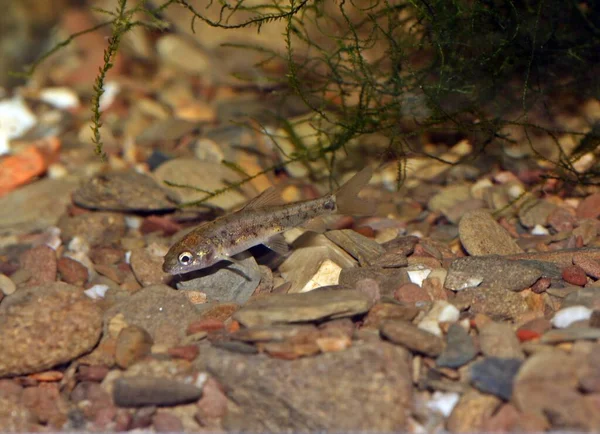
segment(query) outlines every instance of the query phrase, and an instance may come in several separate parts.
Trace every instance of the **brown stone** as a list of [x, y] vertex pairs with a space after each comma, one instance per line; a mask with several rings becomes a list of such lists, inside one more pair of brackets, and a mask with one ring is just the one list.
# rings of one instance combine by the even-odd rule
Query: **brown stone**
[[20, 267], [31, 275], [27, 282], [27, 286], [36, 286], [41, 284], [54, 282], [56, 280], [57, 270], [57, 263], [56, 252], [50, 247], [45, 245], [41, 245], [26, 251], [21, 255], [20, 262]]
[[150, 334], [145, 330], [138, 326], [133, 325], [123, 328], [120, 332], [117, 338], [115, 357], [115, 360], [118, 366], [122, 368], [127, 368], [149, 354], [150, 354], [153, 343], [153, 340]]
[[78, 286], [83, 286], [87, 282], [88, 278], [88, 269], [84, 265], [77, 261], [71, 258], [67, 257], [62, 257], [58, 260], [57, 267], [59, 272], [62, 280], [67, 283]]

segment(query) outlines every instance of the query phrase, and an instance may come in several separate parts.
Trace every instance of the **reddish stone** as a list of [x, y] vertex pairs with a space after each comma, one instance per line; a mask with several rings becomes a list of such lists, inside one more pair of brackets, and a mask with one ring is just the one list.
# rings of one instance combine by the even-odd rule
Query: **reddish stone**
[[99, 365], [95, 365], [91, 366], [81, 365], [79, 368], [77, 375], [77, 379], [80, 381], [90, 381], [101, 382], [105, 378], [109, 371], [109, 367]]
[[540, 338], [541, 334], [537, 332], [532, 330], [523, 329], [521, 330], [517, 330], [516, 335], [519, 340], [519, 341], [523, 342], [533, 340]]
[[573, 263], [578, 266], [582, 268], [586, 274], [595, 279], [600, 279], [600, 263], [590, 257], [584, 253], [577, 253], [573, 255]]
[[414, 304], [418, 302], [425, 301], [432, 301], [427, 291], [423, 288], [413, 283], [407, 283], [402, 285], [394, 291], [394, 298], [400, 302], [410, 304]]
[[144, 234], [161, 231], [165, 236], [169, 236], [174, 234], [181, 230], [182, 226], [169, 218], [155, 215], [152, 215], [145, 218], [141, 226], [140, 231]]
[[596, 219], [596, 218], [600, 217], [600, 193], [595, 193], [585, 198], [579, 205], [577, 209], [577, 217], [582, 218]]
[[550, 226], [558, 232], [571, 232], [577, 223], [577, 218], [570, 212], [566, 209], [562, 207], [556, 207], [550, 214], [547, 221]]
[[20, 261], [21, 268], [29, 272], [31, 276], [27, 283], [28, 286], [35, 286], [56, 281], [57, 271], [57, 262], [56, 253], [53, 249], [46, 245], [40, 245], [24, 252], [21, 256]]
[[531, 288], [532, 292], [537, 293], [535, 294], [540, 294], [544, 292], [549, 288], [551, 283], [551, 279], [547, 278], [540, 278], [533, 284]]
[[574, 265], [565, 268], [562, 272], [562, 277], [565, 281], [574, 285], [581, 286], [585, 286], [587, 282], [586, 272], [578, 265]]
[[197, 403], [199, 413], [202, 419], [207, 418], [218, 418], [224, 416], [227, 411], [227, 398], [223, 391], [223, 390], [219, 383], [213, 377], [208, 377], [208, 378], [204, 385], [202, 397], [200, 399]]
[[153, 418], [153, 422], [154, 428], [156, 432], [183, 432], [184, 428], [183, 424], [179, 417], [171, 413], [163, 412], [157, 412]]
[[198, 356], [199, 352], [199, 348], [194, 345], [189, 345], [185, 346], [173, 347], [168, 349], [168, 353], [171, 357], [178, 358], [190, 361], [192, 361]]
[[67, 283], [78, 286], [81, 286], [87, 282], [88, 278], [88, 270], [84, 265], [77, 261], [71, 258], [67, 257], [61, 257], [57, 263], [57, 268], [62, 280]]
[[224, 322], [219, 320], [213, 319], [200, 319], [202, 320], [195, 321], [189, 324], [186, 331], [186, 335], [191, 335], [197, 333], [201, 331], [205, 331], [207, 332], [219, 330], [225, 328]]
[[113, 265], [118, 263], [124, 260], [125, 252], [119, 249], [107, 247], [98, 247], [91, 250], [89, 256], [93, 263], [97, 265]]

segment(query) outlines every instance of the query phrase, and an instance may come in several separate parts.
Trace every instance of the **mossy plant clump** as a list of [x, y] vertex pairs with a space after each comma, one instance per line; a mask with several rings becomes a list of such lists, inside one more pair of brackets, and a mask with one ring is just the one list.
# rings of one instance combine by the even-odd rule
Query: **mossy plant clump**
[[[257, 50], [267, 59], [278, 58], [287, 64], [287, 74], [282, 78], [290, 92], [301, 98], [316, 115], [335, 126], [317, 146], [291, 156], [289, 161], [325, 159], [333, 166], [335, 152], [358, 138], [380, 144], [375, 151], [380, 155], [390, 155], [399, 161], [399, 182], [403, 176], [402, 162], [407, 155], [423, 152], [421, 137], [425, 136], [469, 137], [478, 154], [499, 147], [525, 143], [531, 145], [530, 155], [552, 161], [558, 169], [556, 175], [583, 183], [597, 183], [600, 170], [596, 167], [577, 168], [576, 162], [586, 154], [596, 152], [600, 137], [592, 119], [575, 132], [552, 120], [553, 115], [600, 95], [598, 59], [600, 55], [600, 4], [595, 2], [468, 0], [366, 0], [329, 2], [317, 0], [295, 0], [245, 3], [209, 2], [206, 10], [187, 0], [147, 1], [119, 0], [115, 11], [104, 11], [109, 21], [98, 26], [111, 25], [112, 32], [94, 88], [92, 127], [97, 153], [102, 154], [99, 105], [105, 77], [124, 34], [136, 26], [164, 29], [168, 26], [162, 15], [168, 8], [183, 7], [189, 12], [192, 29], [200, 25], [232, 29], [255, 27], [258, 31], [276, 21], [285, 23], [285, 48], [280, 50], [252, 45], [235, 45], [241, 50]], [[533, 138], [548, 136], [556, 148], [551, 151], [537, 149]], [[559, 137], [571, 133], [577, 145], [572, 149], [562, 149]], [[74, 35], [55, 47], [50, 54], [79, 35]], [[219, 9], [216, 19], [205, 11]], [[521, 137], [510, 134], [516, 127]], [[140, 14], [148, 19], [139, 21]]]

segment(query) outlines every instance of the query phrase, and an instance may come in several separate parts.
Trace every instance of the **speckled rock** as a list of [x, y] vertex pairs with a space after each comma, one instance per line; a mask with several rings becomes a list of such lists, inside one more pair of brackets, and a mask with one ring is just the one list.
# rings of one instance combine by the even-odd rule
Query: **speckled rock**
[[17, 375], [38, 372], [69, 361], [90, 350], [98, 341], [102, 328], [102, 315], [100, 309], [76, 287], [58, 282], [19, 291], [5, 300], [0, 307], [0, 349], [0, 376]]
[[412, 401], [412, 384], [409, 372], [408, 353], [402, 348], [383, 342], [367, 342], [353, 345], [345, 351], [325, 353], [314, 357], [302, 358], [290, 361], [270, 358], [263, 355], [247, 356], [209, 347], [201, 348], [199, 356], [195, 363], [199, 370], [208, 370], [223, 386], [229, 398], [236, 403], [236, 408], [228, 412], [223, 421], [224, 428], [229, 431], [276, 432], [357, 431], [403, 432], [406, 428], [406, 413], [403, 409], [409, 408]]
[[176, 345], [181, 338], [185, 337], [186, 325], [200, 317], [200, 315], [194, 306], [183, 293], [164, 285], [154, 285], [142, 289], [121, 301], [106, 311], [104, 316], [106, 334], [111, 319], [119, 314], [123, 314], [123, 319], [126, 325], [136, 325], [146, 330], [152, 337], [155, 344], [165, 344], [171, 346]]
[[106, 212], [90, 212], [72, 216], [65, 215], [58, 221], [58, 226], [61, 230], [61, 239], [66, 243], [70, 242], [73, 238], [77, 236], [81, 238], [91, 246], [98, 246], [96, 245], [108, 246], [115, 244], [125, 235], [126, 228], [124, 216], [122, 214]]
[[515, 240], [510, 235], [503, 227], [499, 225], [489, 212], [485, 210], [473, 210], [466, 213], [461, 219], [459, 223], [459, 235], [461, 242], [465, 248], [471, 255], [476, 256], [496, 254], [502, 255], [506, 254], [521, 253], [522, 249], [517, 245]]

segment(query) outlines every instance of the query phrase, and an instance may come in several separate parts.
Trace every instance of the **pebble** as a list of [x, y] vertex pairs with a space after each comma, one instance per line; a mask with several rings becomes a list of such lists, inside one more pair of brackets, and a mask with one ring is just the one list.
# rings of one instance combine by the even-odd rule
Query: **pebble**
[[509, 319], [513, 320], [517, 319], [530, 310], [527, 300], [518, 293], [500, 288], [479, 287], [462, 290], [451, 301], [460, 311], [468, 308], [470, 313], [477, 314], [484, 314], [495, 320], [504, 320]]
[[183, 345], [185, 346], [172, 347], [168, 349], [167, 354], [172, 357], [189, 361], [193, 361], [197, 357], [199, 353], [199, 348], [195, 345]]
[[142, 212], [174, 210], [174, 203], [169, 200], [165, 192], [150, 176], [130, 170], [128, 171], [103, 173], [92, 178], [73, 193], [73, 202], [80, 207], [107, 211]]
[[126, 230], [125, 218], [122, 214], [107, 212], [89, 212], [72, 216], [64, 215], [57, 224], [61, 231], [61, 238], [63, 243], [67, 244], [72, 240], [77, 237], [91, 247], [100, 246], [108, 246], [118, 244], [125, 234]]
[[214, 378], [209, 376], [204, 384], [202, 396], [196, 405], [197, 405], [199, 417], [203, 420], [223, 417], [227, 412], [227, 397], [224, 393], [222, 387]]
[[139, 360], [150, 354], [153, 343], [152, 338], [148, 332], [139, 326], [132, 325], [124, 328], [119, 332], [116, 343], [115, 356], [115, 360], [118, 366], [125, 369], [135, 363]]
[[575, 254], [573, 256], [573, 261], [574, 265], [578, 266], [589, 276], [595, 279], [600, 279], [600, 262], [591, 258], [584, 254], [583, 255]]
[[235, 264], [224, 262], [218, 263], [211, 267], [184, 275], [185, 280], [177, 281], [177, 287], [181, 292], [192, 291], [202, 291], [206, 296], [208, 302], [222, 302], [224, 303], [233, 302], [241, 305], [246, 303], [259, 285], [261, 278], [261, 274], [260, 269], [253, 256], [249, 252], [245, 252], [235, 257], [240, 261]]
[[5, 275], [0, 273], [0, 292], [4, 294], [5, 295], [9, 295], [13, 294], [16, 290], [16, 285], [9, 277]]
[[168, 432], [172, 433], [184, 431], [184, 426], [180, 418], [173, 414], [161, 411], [155, 414], [152, 418], [152, 423], [156, 432]]
[[591, 340], [600, 339], [600, 328], [576, 327], [562, 329], [552, 330], [547, 332], [541, 337], [540, 342], [550, 344], [557, 344], [563, 342], [571, 342], [579, 340]]
[[56, 224], [60, 216], [64, 214], [67, 207], [71, 202], [71, 193], [77, 187], [77, 183], [71, 180], [57, 179], [42, 179], [28, 185], [21, 187], [16, 191], [0, 197], [0, 229], [3, 233], [14, 234], [44, 230]]
[[401, 303], [406, 304], [415, 304], [421, 302], [428, 302], [432, 301], [430, 296], [427, 292], [425, 288], [423, 288], [417, 284], [411, 282], [403, 284], [394, 291], [394, 298]]
[[143, 288], [132, 295], [121, 300], [105, 312], [104, 317], [106, 335], [110, 321], [115, 317], [122, 316], [124, 323], [128, 325], [137, 325], [150, 333], [155, 344], [164, 344], [169, 346], [176, 346], [179, 340], [185, 338], [185, 325], [201, 317], [194, 306], [183, 293], [164, 285], [156, 285]]
[[348, 317], [367, 312], [371, 306], [368, 296], [357, 291], [351, 290], [316, 290], [305, 293], [297, 294], [273, 295], [252, 301], [236, 312], [232, 317], [248, 328], [259, 325], [313, 321], [325, 318], [335, 318]]
[[131, 251], [130, 263], [132, 271], [139, 283], [143, 286], [148, 286], [168, 283], [173, 277], [173, 276], [162, 271], [163, 257], [152, 254], [149, 248], [142, 248]]
[[600, 193], [595, 193], [588, 196], [582, 201], [580, 203], [576, 211], [577, 217], [581, 219], [597, 219], [600, 215]]
[[519, 341], [510, 325], [505, 323], [490, 322], [482, 326], [479, 331], [479, 337], [481, 352], [488, 357], [524, 359], [524, 355]]
[[[19, 375], [45, 370], [70, 361], [93, 348], [100, 338], [102, 322], [100, 309], [77, 288], [64, 283], [57, 282], [18, 291], [0, 305], [0, 315], [3, 319], [0, 325], [0, 347], [3, 348], [0, 360], [0, 376]], [[61, 312], [61, 320], [57, 321], [55, 317], [57, 312]]]
[[452, 368], [453, 369], [461, 367], [473, 359], [474, 359], [478, 352], [471, 337], [465, 329], [458, 324], [451, 324], [446, 335], [446, 345], [441, 355], [436, 360], [436, 365], [440, 367]]
[[382, 335], [393, 343], [403, 346], [413, 351], [433, 357], [439, 356], [442, 352], [444, 348], [444, 341], [439, 337], [427, 331], [421, 329], [409, 323], [401, 321], [386, 321], [381, 326], [380, 330]]
[[186, 38], [183, 35], [170, 34], [160, 37], [156, 44], [156, 49], [161, 61], [178, 69], [183, 72], [197, 76], [201, 75], [207, 72], [211, 65], [211, 61], [198, 45], [194, 44], [193, 40]]
[[385, 249], [375, 241], [350, 229], [344, 229], [342, 230], [335, 230], [329, 231], [324, 234], [328, 239], [332, 241], [347, 252], [357, 260], [361, 266], [366, 266], [375, 264], [380, 265], [379, 258], [385, 253]]
[[579, 286], [585, 286], [587, 282], [586, 272], [578, 265], [573, 265], [563, 269], [562, 274], [562, 278], [568, 283]]
[[560, 329], [569, 327], [572, 324], [579, 321], [589, 320], [592, 314], [592, 310], [584, 306], [571, 306], [566, 308], [562, 309], [555, 313], [551, 321], [553, 326]]
[[57, 269], [60, 274], [61, 280], [67, 283], [77, 286], [83, 286], [87, 281], [89, 276], [88, 269], [84, 265], [77, 261], [71, 258], [63, 256], [58, 260], [57, 265]]
[[[165, 181], [181, 185], [198, 186], [207, 191], [214, 191], [226, 187], [225, 182], [234, 183], [241, 181], [241, 175], [224, 165], [211, 162], [185, 158], [177, 158], [166, 162], [159, 166], [153, 173], [154, 179], [167, 190], [170, 199], [178, 203], [187, 203], [197, 201], [205, 198], [206, 194], [189, 188], [179, 188], [165, 185]], [[236, 189], [232, 189], [227, 192], [208, 199], [205, 203], [226, 210], [230, 210], [247, 202], [247, 198]], [[252, 194], [248, 187], [242, 186], [242, 190], [247, 190], [251, 196]]]
[[[199, 358], [235, 403], [238, 411], [223, 418], [223, 429], [233, 432], [305, 432], [317, 429], [328, 431], [365, 431], [398, 432], [406, 428], [407, 417], [405, 412], [397, 410], [409, 407], [412, 402], [412, 384], [407, 352], [400, 347], [379, 341], [354, 345], [344, 351], [323, 353], [316, 357], [308, 357], [288, 360], [266, 357], [253, 357], [212, 348], [207, 349]], [[265, 418], [266, 411], [270, 418]]]
[[499, 255], [505, 255], [519, 253], [523, 251], [507, 231], [499, 224], [496, 221], [488, 211], [484, 210], [472, 210], [464, 214], [459, 223], [459, 234], [460, 240], [465, 249], [473, 256], [479, 256], [496, 254]]
[[470, 369], [470, 378], [473, 385], [482, 392], [491, 394], [507, 401], [510, 400], [512, 395], [513, 381], [523, 361], [518, 359], [491, 357], [487, 357], [482, 360], [475, 362]]
[[85, 295], [94, 300], [101, 299], [105, 297], [107, 290], [108, 292], [109, 286], [107, 285], [97, 284], [85, 290], [84, 293]]
[[585, 306], [591, 309], [600, 309], [600, 288], [596, 287], [587, 287], [585, 288], [571, 287], [575, 289], [570, 292], [564, 297], [562, 307], [579, 306]]
[[483, 394], [476, 390], [470, 390], [462, 395], [446, 422], [446, 427], [450, 432], [459, 433], [464, 433], [481, 432], [485, 423], [499, 407], [503, 401], [492, 395]]
[[411, 322], [420, 312], [417, 308], [398, 304], [386, 303], [377, 303], [369, 311], [364, 321], [363, 326], [365, 328], [379, 328], [382, 322], [386, 320], [395, 320]]
[[393, 298], [396, 290], [402, 285], [410, 282], [407, 271], [403, 268], [383, 268], [372, 266], [368, 267], [344, 268], [340, 274], [339, 285], [343, 286], [354, 287], [359, 280], [367, 279], [371, 279], [377, 282], [381, 297], [388, 296]]
[[248, 342], [258, 342], [281, 341], [293, 339], [299, 340], [301, 338], [313, 336], [315, 337], [319, 336], [319, 332], [315, 325], [303, 324], [301, 325], [277, 325], [259, 326], [241, 329], [237, 332], [230, 334], [231, 338]]
[[27, 282], [27, 286], [35, 286], [53, 282], [56, 280], [57, 272], [57, 263], [56, 252], [51, 248], [45, 245], [41, 245], [26, 251], [21, 255], [20, 262], [21, 268], [27, 271], [31, 276]]
[[188, 384], [176, 379], [144, 376], [135, 376], [133, 377], [123, 377], [119, 378], [114, 382], [113, 399], [116, 405], [120, 407], [137, 407], [154, 405], [161, 406], [171, 406], [188, 403], [198, 400], [202, 393], [202, 389], [193, 384]]
[[515, 291], [520, 291], [533, 285], [544, 274], [541, 270], [527, 261], [511, 260], [507, 260], [497, 256], [483, 257], [472, 256], [470, 257], [460, 258], [453, 260], [449, 268], [444, 285], [447, 288], [455, 291], [459, 291], [469, 287], [478, 286], [477, 282], [483, 287]]
[[537, 226], [545, 226], [548, 222], [549, 217], [558, 207], [554, 204], [542, 199], [534, 199], [523, 203], [519, 210], [519, 219], [522, 225], [528, 228], [531, 228]]
[[458, 402], [460, 398], [460, 394], [455, 392], [447, 392], [435, 391], [427, 402], [426, 405], [429, 410], [439, 413], [445, 417], [448, 417], [452, 412]]
[[443, 334], [440, 328], [439, 324], [444, 322], [451, 323], [458, 321], [460, 313], [458, 309], [453, 305], [443, 300], [436, 300], [431, 308], [423, 318], [419, 322], [418, 326], [420, 329], [429, 331], [429, 332], [441, 337]]

